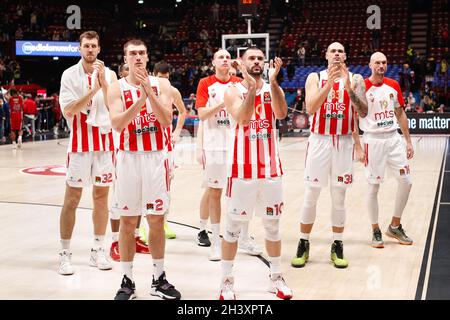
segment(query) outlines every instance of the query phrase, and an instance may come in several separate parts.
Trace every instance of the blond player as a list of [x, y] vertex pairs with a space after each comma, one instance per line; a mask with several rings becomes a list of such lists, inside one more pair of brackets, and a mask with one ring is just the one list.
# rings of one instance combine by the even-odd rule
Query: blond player
[[[414, 152], [409, 133], [407, 119], [404, 109], [405, 105], [401, 90], [397, 81], [383, 76], [387, 70], [387, 58], [382, 52], [376, 52], [371, 56], [369, 66], [372, 72], [371, 76], [365, 80], [366, 90], [366, 96], [368, 104], [368, 113], [367, 117], [359, 119], [359, 125], [363, 133], [364, 150], [362, 150], [360, 144], [356, 143], [355, 150], [364, 163], [366, 176], [368, 183], [368, 209], [372, 226], [372, 246], [376, 248], [383, 248], [384, 244], [378, 222], [378, 201], [377, 197], [380, 183], [384, 181], [384, 174], [386, 166], [390, 168], [398, 182], [394, 211], [391, 222], [386, 232], [387, 236], [397, 239], [402, 245], [411, 245], [414, 241], [407, 236], [400, 222], [404, 209], [407, 203], [412, 184], [408, 160], [413, 157]], [[398, 127], [402, 130], [404, 141], [397, 131]]]
[[[226, 143], [227, 133], [229, 126], [229, 118], [223, 102], [224, 94], [229, 85], [235, 82], [239, 82], [243, 79], [228, 75], [231, 62], [231, 57], [228, 51], [221, 49], [214, 54], [212, 62], [215, 69], [215, 74], [200, 80], [197, 90], [196, 101], [196, 107], [203, 124], [203, 135], [202, 133], [204, 177], [203, 186], [205, 189], [201, 204], [202, 208], [206, 207], [210, 217], [212, 234], [211, 241], [211, 246], [209, 258], [212, 261], [219, 261], [221, 256], [220, 249], [220, 234], [221, 200], [222, 190], [226, 184], [226, 173], [227, 147]], [[209, 239], [206, 232], [206, 226], [207, 220], [201, 216], [201, 227], [197, 238], [199, 246], [209, 246]], [[206, 213], [201, 210], [201, 215]]]
[[298, 268], [305, 266], [309, 256], [309, 238], [316, 216], [316, 205], [322, 187], [326, 187], [330, 178], [330, 186], [332, 207], [331, 212], [333, 239], [331, 250], [331, 260], [336, 268], [345, 268], [349, 265], [343, 254], [343, 235], [345, 220], [345, 195], [347, 187], [352, 186], [353, 176], [353, 142], [352, 135], [355, 130], [355, 111], [363, 118], [367, 113], [367, 106], [364, 81], [361, 75], [349, 73], [345, 65], [346, 55], [343, 44], [335, 42], [328, 46], [326, 56], [328, 63], [328, 68], [318, 73], [312, 73], [308, 76], [305, 87], [306, 93], [305, 99], [307, 111], [310, 116], [311, 132], [308, 142], [305, 164], [305, 195], [300, 217], [300, 236], [296, 256], [291, 260], [291, 265]]
[[265, 231], [266, 245], [270, 267], [270, 291], [283, 300], [292, 298], [292, 291], [286, 284], [283, 278], [281, 270], [281, 252], [280, 219], [283, 209], [282, 180], [282, 174], [276, 126], [276, 119], [284, 119], [287, 113], [287, 107], [283, 91], [277, 83], [276, 78], [282, 66], [282, 61], [278, 58], [270, 61], [269, 78], [269, 83], [265, 83], [262, 78], [265, 57], [263, 51], [256, 47], [250, 47], [245, 50], [237, 67], [241, 70], [244, 80], [229, 88], [225, 94], [224, 103], [230, 115], [230, 126], [228, 144], [227, 197], [228, 197], [226, 226], [222, 244], [222, 277], [220, 293], [220, 300], [231, 300], [236, 299], [234, 287], [233, 265], [238, 246], [237, 244], [243, 221], [250, 221], [255, 210], [257, 216], [261, 217]]
[[123, 275], [121, 287], [115, 296], [115, 300], [127, 300], [132, 299], [136, 296], [132, 270], [135, 251], [135, 241], [134, 234], [138, 219], [143, 209], [147, 211], [147, 220], [151, 231], [149, 236], [153, 262], [153, 277], [150, 294], [166, 299], [180, 299], [180, 293], [167, 281], [164, 266], [165, 239], [164, 234], [164, 217], [169, 206], [169, 171], [164, 134], [166, 129], [172, 122], [172, 91], [169, 80], [148, 76], [146, 69], [148, 59], [147, 46], [141, 40], [133, 39], [125, 43], [124, 48], [125, 61], [129, 67], [129, 75], [112, 84], [109, 91], [110, 115], [113, 128], [120, 133], [116, 162], [115, 208], [121, 215], [119, 238], [119, 245]]

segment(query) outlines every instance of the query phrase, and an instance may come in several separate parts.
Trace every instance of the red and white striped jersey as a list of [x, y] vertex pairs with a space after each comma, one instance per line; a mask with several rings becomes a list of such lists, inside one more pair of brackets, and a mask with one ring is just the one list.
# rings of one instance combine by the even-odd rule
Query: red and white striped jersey
[[[327, 135], [347, 135], [352, 133], [354, 129], [354, 111], [348, 93], [344, 87], [344, 81], [341, 79], [334, 83], [326, 99], [320, 108], [312, 115], [310, 117], [311, 128], [310, 129], [312, 133]], [[320, 90], [328, 82], [328, 75], [327, 70], [324, 70], [319, 73], [319, 81], [318, 86]], [[352, 79], [353, 74], [349, 72], [350, 79]]]
[[173, 140], [173, 134], [172, 129], [173, 131], [173, 125], [171, 124], [170, 126], [165, 129], [164, 140], [165, 138], [165, 143], [167, 146], [167, 151], [169, 152], [173, 151], [174, 147]]
[[[92, 126], [86, 123], [88, 116], [85, 112], [78, 112], [71, 118], [67, 119], [71, 130], [67, 153], [85, 152], [106, 151], [114, 151], [114, 145], [112, 133], [102, 134], [99, 127]], [[91, 86], [91, 75], [86, 74], [88, 81], [88, 85]], [[93, 102], [89, 101], [88, 106]]]
[[[203, 122], [203, 149], [210, 151], [225, 151], [227, 147], [227, 131], [229, 127], [229, 116], [224, 107], [216, 114]], [[211, 75], [211, 76], [201, 79], [198, 85], [196, 99], [196, 107], [197, 109], [202, 107], [211, 108], [223, 103], [225, 91], [231, 84], [242, 81], [242, 79], [234, 76], [231, 76], [227, 82], [220, 81], [215, 75]]]
[[[165, 138], [165, 130], [160, 124], [152, 110], [148, 97], [146, 100], [146, 104], [142, 106], [140, 112], [128, 125], [120, 134], [120, 142], [118, 148], [119, 150], [130, 151], [156, 151], [164, 149], [167, 142]], [[139, 89], [127, 82], [126, 78], [120, 78], [119, 83], [122, 99], [124, 106], [124, 110], [130, 108], [140, 95]], [[157, 77], [149, 76], [151, 86], [157, 96], [160, 94], [159, 83]]]
[[[272, 108], [272, 97], [269, 84], [264, 83], [263, 87], [257, 94], [255, 98], [255, 109], [249, 125], [245, 126], [240, 126], [230, 114], [230, 125], [228, 143], [228, 177], [248, 179], [261, 179], [280, 176], [283, 174], [279, 154], [279, 146], [275, 115]], [[240, 82], [235, 85], [241, 93], [244, 100], [247, 90]]]
[[368, 106], [368, 112], [367, 117], [359, 119], [360, 127], [364, 132], [376, 133], [378, 132], [382, 133], [394, 131], [398, 129], [398, 123], [394, 111], [396, 107], [404, 107], [405, 104], [399, 84], [394, 79], [383, 77], [383, 84], [372, 84], [369, 79], [365, 79], [366, 91], [366, 95]]

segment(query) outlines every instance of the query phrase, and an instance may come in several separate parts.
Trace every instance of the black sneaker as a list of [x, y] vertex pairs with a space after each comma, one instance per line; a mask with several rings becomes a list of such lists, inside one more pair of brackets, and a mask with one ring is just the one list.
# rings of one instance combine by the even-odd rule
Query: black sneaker
[[203, 230], [199, 232], [197, 238], [197, 244], [200, 246], [205, 247], [209, 247], [211, 246], [211, 242], [210, 241], [207, 233], [206, 230]]
[[379, 228], [377, 228], [373, 230], [372, 245], [371, 243], [372, 247], [377, 248], [384, 248], [384, 243], [382, 238], [382, 234]]
[[175, 289], [175, 287], [169, 283], [166, 279], [166, 276], [164, 271], [159, 278], [155, 282], [154, 275], [153, 278], [150, 294], [154, 296], [158, 296], [166, 300], [178, 300], [182, 297], [179, 291]]
[[119, 289], [115, 296], [114, 300], [131, 300], [135, 298], [136, 298], [135, 291], [135, 283], [130, 280], [125, 274], [124, 276], [121, 285], [121, 289]]

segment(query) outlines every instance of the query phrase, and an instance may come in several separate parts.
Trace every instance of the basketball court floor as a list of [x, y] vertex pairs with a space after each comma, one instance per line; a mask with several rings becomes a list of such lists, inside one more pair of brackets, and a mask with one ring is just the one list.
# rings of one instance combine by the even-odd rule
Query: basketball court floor
[[[347, 211], [346, 230], [344, 236], [344, 251], [349, 263], [348, 269], [336, 269], [330, 262], [330, 247], [332, 242], [329, 188], [323, 189], [318, 202], [316, 223], [311, 236], [310, 260], [305, 268], [295, 269], [290, 266], [290, 260], [295, 253], [299, 236], [299, 214], [304, 192], [303, 178], [306, 137], [283, 138], [281, 142], [281, 159], [283, 164], [285, 205], [281, 224], [282, 232], [282, 262], [286, 280], [294, 292], [294, 299], [448, 299], [450, 290], [448, 247], [450, 228], [443, 228], [449, 224], [450, 184], [445, 178], [449, 171], [447, 137], [429, 136], [413, 136], [415, 156], [411, 162], [413, 185], [410, 196], [402, 221], [405, 230], [414, 241], [413, 246], [403, 246], [384, 236], [385, 249], [375, 249], [370, 246], [371, 230], [366, 205], [366, 184], [361, 163], [354, 163], [354, 185], [347, 193], [346, 201]], [[65, 189], [65, 168], [67, 139], [25, 143], [23, 149], [12, 150], [11, 144], [0, 146], [0, 282], [7, 285], [0, 286], [0, 299], [113, 299], [122, 279], [120, 264], [114, 262], [112, 271], [100, 271], [88, 265], [92, 237], [91, 208], [91, 189], [85, 189], [80, 205], [71, 246], [76, 273], [72, 276], [57, 275], [59, 243], [59, 216]], [[220, 262], [208, 261], [209, 248], [197, 247], [196, 239], [199, 216], [199, 202], [203, 191], [201, 187], [202, 172], [195, 159], [195, 141], [188, 136], [176, 145], [176, 165], [175, 178], [172, 184], [172, 204], [168, 220], [178, 238], [166, 241], [166, 271], [169, 281], [179, 289], [183, 299], [218, 299], [221, 273]], [[256, 258], [239, 251], [234, 268], [237, 299], [271, 300], [276, 298], [266, 291], [269, 283], [269, 271], [265, 254]], [[138, 254], [135, 259], [134, 270], [138, 299], [158, 299], [149, 295], [152, 270], [151, 256]], [[379, 191], [380, 225], [384, 231], [390, 221], [395, 200], [396, 180], [389, 176]], [[250, 233], [262, 247], [264, 236], [261, 220], [255, 218], [250, 225]], [[108, 226], [105, 247], [109, 250], [112, 235]]]

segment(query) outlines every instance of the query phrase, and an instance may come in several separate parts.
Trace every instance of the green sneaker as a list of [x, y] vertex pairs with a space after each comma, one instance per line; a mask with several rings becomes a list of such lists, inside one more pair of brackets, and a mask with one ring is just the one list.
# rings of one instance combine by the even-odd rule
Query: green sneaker
[[148, 244], [148, 239], [147, 239], [148, 237], [147, 232], [145, 226], [141, 225], [139, 229], [139, 236], [142, 241], [146, 244]]
[[346, 268], [348, 265], [348, 261], [344, 258], [343, 251], [343, 245], [342, 241], [335, 240], [332, 245], [331, 250], [331, 260], [336, 268]]
[[176, 234], [171, 230], [167, 223], [164, 223], [165, 238], [168, 239], [174, 239], [176, 238]]
[[392, 228], [390, 224], [386, 232], [386, 235], [390, 237], [394, 238], [398, 240], [400, 244], [407, 245], [412, 245], [413, 241], [412, 239], [408, 237], [403, 229], [401, 224], [397, 227], [399, 228]]
[[304, 239], [300, 239], [298, 246], [296, 255], [291, 261], [291, 265], [296, 268], [299, 268], [304, 267], [309, 257], [309, 241]]
[[370, 245], [375, 248], [384, 248], [384, 243], [382, 238], [382, 234], [379, 228], [373, 230], [372, 244]]

